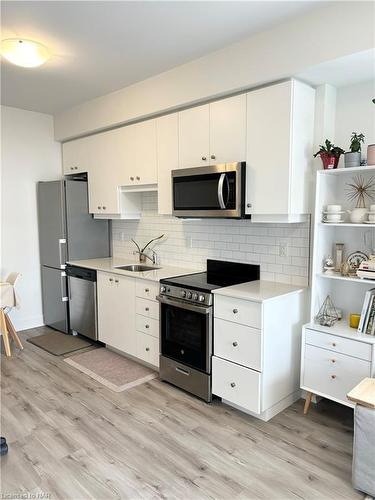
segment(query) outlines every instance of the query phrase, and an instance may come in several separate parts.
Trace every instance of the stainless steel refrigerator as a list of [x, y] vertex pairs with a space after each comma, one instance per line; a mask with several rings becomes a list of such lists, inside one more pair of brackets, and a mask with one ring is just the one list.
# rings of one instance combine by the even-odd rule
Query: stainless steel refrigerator
[[66, 261], [105, 257], [110, 256], [110, 229], [108, 221], [94, 219], [88, 211], [88, 197], [87, 180], [79, 178], [38, 183], [38, 207], [39, 237], [41, 268], [43, 309], [44, 323], [49, 326], [65, 333], [69, 333], [69, 321], [67, 281], [65, 273]]

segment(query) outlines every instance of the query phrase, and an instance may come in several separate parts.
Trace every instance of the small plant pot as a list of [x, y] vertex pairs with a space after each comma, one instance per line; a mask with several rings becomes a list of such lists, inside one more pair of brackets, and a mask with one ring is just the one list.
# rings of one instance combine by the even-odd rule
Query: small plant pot
[[324, 170], [325, 169], [336, 169], [338, 165], [339, 160], [339, 156], [330, 155], [330, 154], [321, 151], [320, 156], [320, 157], [322, 161]]
[[345, 160], [345, 168], [355, 167], [359, 167], [361, 162], [361, 153], [359, 152], [348, 152], [344, 154]]

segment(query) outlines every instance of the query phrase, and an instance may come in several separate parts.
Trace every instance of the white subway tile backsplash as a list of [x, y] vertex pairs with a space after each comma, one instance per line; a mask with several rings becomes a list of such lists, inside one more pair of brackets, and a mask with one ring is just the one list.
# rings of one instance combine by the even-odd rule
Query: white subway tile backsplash
[[[142, 245], [150, 239], [164, 233], [166, 238], [154, 247], [161, 259], [161, 263], [191, 268], [204, 266], [207, 258], [225, 259], [257, 264], [261, 265], [261, 279], [301, 285], [308, 285], [309, 251], [309, 223], [295, 224], [253, 224], [248, 220], [217, 219], [213, 220], [185, 220], [157, 214], [157, 197], [155, 192], [143, 193], [143, 214], [140, 221], [113, 220], [113, 253], [115, 257], [127, 258], [133, 255], [134, 245], [131, 241], [132, 237]], [[279, 256], [279, 247], [281, 243], [287, 247], [287, 256]]]

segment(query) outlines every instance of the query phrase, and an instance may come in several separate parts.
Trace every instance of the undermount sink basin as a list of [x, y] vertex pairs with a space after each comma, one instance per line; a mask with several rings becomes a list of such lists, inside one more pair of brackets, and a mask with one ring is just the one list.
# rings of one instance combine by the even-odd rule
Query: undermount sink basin
[[119, 269], [134, 272], [139, 272], [155, 270], [160, 269], [159, 267], [156, 267], [139, 264], [132, 264], [134, 265], [116, 266], [115, 265], [116, 269]]

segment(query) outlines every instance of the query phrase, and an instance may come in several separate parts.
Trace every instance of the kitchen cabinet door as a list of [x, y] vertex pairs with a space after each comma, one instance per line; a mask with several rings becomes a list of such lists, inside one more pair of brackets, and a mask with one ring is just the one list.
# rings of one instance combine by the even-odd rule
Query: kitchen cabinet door
[[237, 162], [246, 160], [246, 94], [240, 95], [214, 102], [210, 104], [210, 164]]
[[209, 157], [209, 105], [204, 105], [194, 108], [188, 109], [178, 113], [179, 123], [179, 164], [180, 168], [184, 168], [206, 166], [210, 164]]
[[158, 214], [172, 214], [172, 192], [171, 171], [179, 168], [178, 151], [178, 114], [174, 113], [157, 119], [157, 156], [158, 178]]
[[290, 81], [252, 91], [247, 94], [247, 196], [246, 203], [252, 205], [248, 208], [247, 213], [254, 214], [289, 214], [289, 206], [291, 174], [290, 170], [292, 90], [292, 82]]
[[91, 136], [86, 138], [78, 139], [62, 144], [62, 153], [63, 171], [64, 175], [74, 174], [78, 173], [87, 172], [90, 170], [90, 166], [92, 154], [91, 149], [93, 140]]
[[111, 136], [111, 132], [95, 135], [92, 145], [92, 157], [91, 168], [88, 174], [89, 198], [89, 209], [90, 213], [102, 215], [111, 214], [119, 214], [119, 203], [118, 186], [119, 181], [118, 176], [118, 164], [113, 151], [113, 145]]
[[135, 184], [145, 185], [150, 184], [157, 184], [157, 156], [156, 133], [156, 120], [148, 120], [134, 125], [135, 129], [135, 169], [134, 173], [135, 177]]
[[116, 275], [109, 273], [98, 272], [97, 284], [98, 304], [98, 336], [100, 341], [124, 352], [133, 355], [137, 355], [137, 344], [135, 326], [135, 279], [129, 277]]

